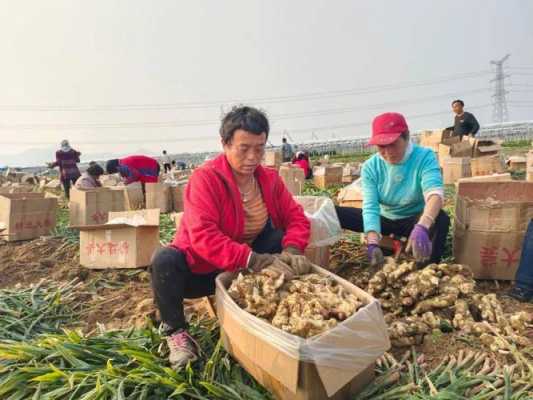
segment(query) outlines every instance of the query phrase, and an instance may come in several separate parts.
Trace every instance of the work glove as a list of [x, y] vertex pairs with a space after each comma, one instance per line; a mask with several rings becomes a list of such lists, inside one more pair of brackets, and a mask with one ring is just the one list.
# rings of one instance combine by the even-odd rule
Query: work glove
[[432, 243], [429, 237], [429, 230], [421, 224], [416, 224], [411, 233], [409, 239], [406, 251], [412, 250], [412, 254], [417, 262], [423, 262], [429, 259], [431, 255], [432, 251]]
[[296, 276], [305, 274], [310, 273], [312, 268], [312, 263], [304, 255], [298, 254], [293, 254], [289, 249], [284, 250], [280, 256], [281, 261], [289, 265]]
[[293, 279], [295, 276], [295, 274], [292, 267], [286, 263], [282, 261], [280, 257], [276, 256], [274, 256], [274, 260], [271, 265], [266, 268], [266, 270], [270, 270], [284, 275], [285, 279], [285, 281], [289, 281]]
[[371, 267], [382, 267], [384, 264], [384, 256], [382, 251], [380, 247], [376, 244], [369, 244], [367, 247], [367, 256]]
[[271, 265], [275, 261], [275, 256], [271, 254], [261, 254], [252, 252], [247, 268], [254, 272], [259, 272]]

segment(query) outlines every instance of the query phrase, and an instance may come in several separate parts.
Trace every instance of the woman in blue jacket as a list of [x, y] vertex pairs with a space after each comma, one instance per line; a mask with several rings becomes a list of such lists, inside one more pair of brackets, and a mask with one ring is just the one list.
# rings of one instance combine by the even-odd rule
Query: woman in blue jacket
[[418, 146], [410, 141], [409, 130], [404, 117], [397, 113], [386, 113], [376, 117], [373, 122], [370, 144], [377, 146], [377, 153], [363, 164], [362, 173], [363, 208], [336, 207], [342, 228], [365, 233], [368, 258], [372, 265], [383, 265], [383, 254], [378, 244], [382, 236], [392, 235], [408, 238], [407, 250], [412, 252], [416, 261], [420, 263], [439, 263], [442, 257], [450, 224], [449, 216], [442, 210], [444, 202], [444, 191], [441, 171], [437, 160], [432, 150]]

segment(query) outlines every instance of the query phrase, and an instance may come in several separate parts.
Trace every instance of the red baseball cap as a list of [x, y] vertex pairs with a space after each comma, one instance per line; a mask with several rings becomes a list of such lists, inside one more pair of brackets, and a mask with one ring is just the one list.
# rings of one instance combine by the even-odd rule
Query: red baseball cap
[[408, 131], [408, 127], [404, 116], [398, 113], [389, 112], [379, 115], [374, 118], [372, 125], [372, 136], [369, 142], [370, 145], [380, 145], [385, 146], [390, 144], [397, 140], [402, 133]]

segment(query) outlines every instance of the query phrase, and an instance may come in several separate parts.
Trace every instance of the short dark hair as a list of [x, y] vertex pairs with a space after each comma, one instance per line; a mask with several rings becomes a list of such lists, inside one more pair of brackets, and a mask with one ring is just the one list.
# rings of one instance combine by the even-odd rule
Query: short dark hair
[[104, 174], [104, 170], [103, 169], [99, 164], [95, 163], [94, 163], [88, 167], [87, 170], [88, 174], [92, 176], [98, 177]]
[[452, 102], [452, 106], [456, 103], [462, 104], [460, 105], [464, 107], [464, 101], [459, 99], [457, 99]]
[[407, 141], [409, 139], [410, 133], [408, 130], [404, 132], [399, 136], [403, 139]]
[[106, 172], [109, 174], [113, 174], [118, 172], [119, 160], [117, 159], [113, 159], [106, 162]]
[[168, 152], [165, 150], [163, 150], [162, 153], [165, 154]]
[[220, 134], [223, 144], [228, 144], [232, 141], [235, 131], [241, 129], [247, 132], [258, 135], [265, 133], [268, 140], [269, 132], [269, 122], [264, 112], [255, 108], [247, 106], [238, 106], [233, 108], [222, 119], [220, 130]]
[[284, 143], [288, 141], [287, 140], [286, 138], [282, 138], [282, 142]]

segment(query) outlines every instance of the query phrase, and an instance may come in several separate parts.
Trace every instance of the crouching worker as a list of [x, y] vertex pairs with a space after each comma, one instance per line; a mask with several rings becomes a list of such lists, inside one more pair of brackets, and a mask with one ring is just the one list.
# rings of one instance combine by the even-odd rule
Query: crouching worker
[[76, 189], [81, 190], [88, 190], [98, 188], [102, 186], [100, 180], [100, 176], [104, 174], [103, 168], [95, 162], [91, 162], [86, 170], [76, 182], [75, 185]]
[[106, 172], [109, 174], [119, 173], [126, 185], [136, 182], [140, 182], [144, 185], [146, 183], [157, 183], [158, 181], [160, 170], [160, 166], [157, 160], [153, 158], [141, 155], [134, 155], [119, 159], [115, 159], [107, 161], [106, 166]]
[[[180, 367], [196, 359], [199, 350], [198, 346], [187, 332], [183, 303], [184, 298], [196, 298], [215, 294], [215, 277], [221, 272], [249, 270], [258, 272], [272, 265], [290, 279], [292, 275], [309, 271], [311, 263], [302, 255], [308, 243], [310, 232], [310, 224], [301, 206], [294, 200], [276, 171], [264, 168], [260, 165], [269, 131], [269, 122], [262, 112], [250, 107], [239, 107], [232, 110], [223, 118], [220, 133], [224, 153], [212, 160], [208, 161], [194, 171], [184, 192], [184, 212], [180, 226], [171, 245], [158, 251], [153, 257], [152, 268], [152, 285], [155, 301], [162, 319], [162, 329], [167, 336], [167, 343], [170, 350], [169, 360], [174, 367]], [[283, 253], [278, 257], [273, 254]]]
[[376, 117], [373, 122], [370, 144], [377, 146], [378, 152], [363, 164], [362, 173], [363, 209], [337, 207], [337, 213], [342, 227], [356, 232], [364, 232], [367, 245], [367, 255], [372, 266], [383, 265], [383, 254], [378, 244], [382, 235], [392, 235], [408, 238], [407, 251], [411, 251], [416, 261], [420, 263], [439, 263], [443, 254], [450, 223], [449, 217], [443, 210], [444, 194], [442, 178], [438, 162], [432, 150], [418, 146], [410, 141], [407, 123], [401, 114], [393, 113], [386, 113]]

